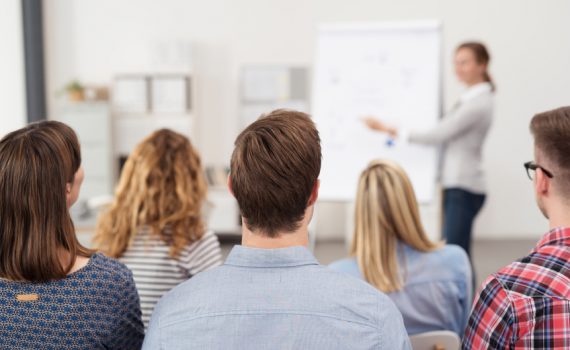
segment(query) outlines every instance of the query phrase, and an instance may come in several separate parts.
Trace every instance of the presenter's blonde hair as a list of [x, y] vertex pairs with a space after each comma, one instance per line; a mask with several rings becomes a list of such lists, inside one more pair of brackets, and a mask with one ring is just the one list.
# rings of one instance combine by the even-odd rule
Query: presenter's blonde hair
[[411, 182], [405, 172], [397, 163], [387, 160], [373, 160], [362, 173], [359, 180], [356, 200], [355, 215], [355, 226], [350, 254], [356, 258], [360, 269], [366, 281], [380, 290], [387, 293], [401, 290], [404, 286], [405, 274], [405, 266], [399, 266], [398, 257], [398, 242], [402, 242], [419, 251], [426, 252], [436, 250], [442, 246], [443, 242], [435, 243], [429, 240], [421, 223], [417, 201]]

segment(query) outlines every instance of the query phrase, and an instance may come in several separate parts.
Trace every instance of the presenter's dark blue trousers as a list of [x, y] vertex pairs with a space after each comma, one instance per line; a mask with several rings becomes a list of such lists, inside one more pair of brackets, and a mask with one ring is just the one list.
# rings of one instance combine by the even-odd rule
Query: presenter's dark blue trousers
[[473, 223], [476, 216], [479, 212], [483, 205], [485, 200], [485, 195], [473, 193], [459, 188], [449, 188], [444, 190], [444, 217], [443, 238], [450, 244], [460, 245], [466, 252], [471, 260], [471, 239]]

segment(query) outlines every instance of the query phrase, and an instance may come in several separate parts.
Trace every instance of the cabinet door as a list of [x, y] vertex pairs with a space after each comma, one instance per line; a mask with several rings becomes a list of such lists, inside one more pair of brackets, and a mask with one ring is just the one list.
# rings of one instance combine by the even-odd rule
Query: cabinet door
[[57, 119], [67, 124], [74, 129], [80, 141], [82, 154], [82, 163], [85, 173], [85, 178], [81, 190], [79, 200], [87, 200], [94, 197], [112, 194], [113, 188], [112, 153], [112, 134], [109, 109], [107, 103], [86, 103], [88, 102], [69, 105], [62, 109]]

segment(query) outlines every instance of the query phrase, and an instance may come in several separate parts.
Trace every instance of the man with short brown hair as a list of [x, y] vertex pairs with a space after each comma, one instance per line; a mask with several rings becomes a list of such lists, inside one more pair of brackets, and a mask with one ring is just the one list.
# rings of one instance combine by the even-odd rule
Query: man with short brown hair
[[286, 110], [276, 110], [253, 123], [237, 137], [231, 160], [231, 173], [229, 186], [238, 202], [244, 222], [250, 232], [258, 231], [262, 237], [277, 237], [280, 232], [292, 232], [298, 229], [305, 216], [306, 209], [310, 209], [308, 220], [312, 216], [313, 204], [316, 199], [319, 184], [318, 180], [321, 164], [321, 152], [319, 135], [313, 123], [305, 113]]
[[288, 110], [276, 110], [262, 117], [245, 129], [237, 138], [231, 161], [231, 173], [228, 183], [239, 204], [242, 217], [242, 245], [234, 247], [223, 266], [201, 273], [174, 289], [163, 297], [155, 309], [144, 345], [144, 349], [409, 349], [409, 342], [401, 315], [389, 298], [365, 282], [321, 266], [308, 249], [308, 227], [318, 195], [321, 153], [319, 136], [314, 124], [307, 114]]
[[463, 349], [570, 349], [570, 106], [557, 109], [533, 116], [530, 127], [535, 143], [535, 160], [524, 164], [529, 177], [533, 182], [537, 205], [549, 222], [550, 230], [540, 241], [529, 255], [505, 267], [489, 277], [484, 283], [479, 296], [475, 300], [463, 341]]

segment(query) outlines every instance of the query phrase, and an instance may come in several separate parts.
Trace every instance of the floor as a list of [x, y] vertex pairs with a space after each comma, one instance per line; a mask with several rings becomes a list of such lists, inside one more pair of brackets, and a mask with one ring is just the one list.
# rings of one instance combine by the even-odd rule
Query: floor
[[[476, 272], [478, 285], [490, 274], [496, 271], [500, 268], [515, 260], [528, 254], [537, 242], [532, 240], [478, 240], [474, 242], [473, 251], [474, 259], [474, 268]], [[347, 251], [343, 241], [318, 241], [315, 246], [315, 255], [321, 264], [328, 264], [338, 259], [345, 257]], [[232, 246], [236, 243], [235, 240], [222, 239], [222, 247], [225, 258]]]

